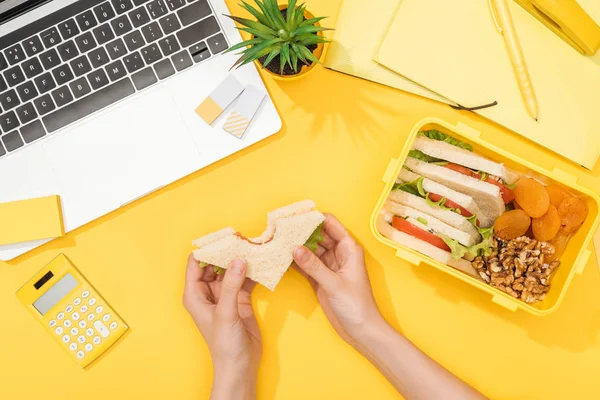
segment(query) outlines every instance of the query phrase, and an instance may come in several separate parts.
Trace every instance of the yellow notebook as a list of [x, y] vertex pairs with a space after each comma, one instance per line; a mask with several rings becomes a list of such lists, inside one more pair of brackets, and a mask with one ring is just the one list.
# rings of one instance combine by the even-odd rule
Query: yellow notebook
[[370, 0], [367, 5], [364, 0], [344, 0], [341, 6], [333, 39], [329, 47], [324, 65], [334, 70], [379, 83], [441, 102], [450, 103], [447, 99], [378, 64], [373, 59], [392, 19], [402, 0]]
[[[496, 30], [487, 1], [441, 0], [404, 0], [387, 32], [376, 57], [378, 62], [465, 107], [471, 107], [496, 101], [499, 105], [476, 112], [591, 170], [600, 154], [600, 59], [597, 55], [592, 58], [581, 55], [530, 14], [514, 2], [509, 4], [539, 104], [539, 123], [527, 114], [501, 34]], [[600, 18], [600, 2], [596, 0], [579, 0], [582, 6], [593, 19]]]

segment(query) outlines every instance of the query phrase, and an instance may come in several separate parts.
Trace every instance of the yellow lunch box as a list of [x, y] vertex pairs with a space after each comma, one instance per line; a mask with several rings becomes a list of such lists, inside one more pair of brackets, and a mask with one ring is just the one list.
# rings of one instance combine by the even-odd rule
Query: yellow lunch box
[[[370, 223], [372, 232], [378, 240], [395, 249], [397, 256], [416, 266], [426, 264], [436, 268], [490, 294], [493, 302], [512, 311], [520, 309], [537, 316], [548, 315], [558, 308], [574, 275], [582, 273], [591, 254], [592, 239], [600, 222], [600, 197], [592, 191], [577, 184], [577, 178], [558, 169], [548, 171], [505, 150], [487, 142], [480, 138], [480, 132], [462, 123], [455, 126], [436, 118], [427, 118], [417, 123], [413, 128], [398, 158], [392, 159], [382, 178], [385, 186], [372, 215]], [[471, 144], [476, 153], [500, 163], [517, 172], [537, 179], [546, 184], [555, 183], [576, 194], [586, 201], [588, 208], [588, 216], [583, 224], [570, 240], [563, 255], [560, 259], [561, 263], [552, 280], [551, 287], [544, 300], [538, 303], [528, 304], [470, 276], [407, 247], [398, 244], [383, 236], [376, 228], [376, 221], [419, 131], [435, 129]]]

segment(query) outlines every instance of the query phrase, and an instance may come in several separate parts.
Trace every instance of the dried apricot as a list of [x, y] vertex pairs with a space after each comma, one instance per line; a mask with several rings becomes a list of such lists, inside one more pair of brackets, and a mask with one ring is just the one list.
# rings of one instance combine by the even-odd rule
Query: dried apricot
[[561, 230], [566, 233], [572, 233], [576, 231], [586, 219], [588, 212], [588, 208], [586, 202], [582, 199], [578, 197], [566, 197], [561, 203], [558, 209], [558, 213], [561, 221]]
[[514, 209], [522, 209], [522, 208], [515, 199], [513, 202], [513, 205]]
[[565, 192], [562, 188], [555, 184], [548, 184], [550, 185], [546, 186], [546, 190], [548, 193], [551, 206], [552, 205], [556, 208], [558, 208], [566, 196]]
[[494, 226], [494, 232], [501, 240], [511, 240], [524, 235], [530, 227], [531, 219], [524, 210], [512, 210], [507, 212], [506, 212], [496, 219]]
[[558, 212], [555, 206], [550, 205], [547, 212], [543, 216], [539, 218], [534, 218], [532, 221], [532, 230], [535, 238], [539, 241], [549, 241], [553, 239], [557, 234], [561, 226], [561, 220], [559, 216]]
[[514, 192], [515, 198], [521, 208], [532, 218], [538, 218], [546, 213], [550, 204], [550, 201], [548, 193], [543, 185], [531, 178], [521, 178], [517, 183]]
[[546, 257], [544, 261], [549, 262], [559, 260], [562, 255], [563, 255], [568, 243], [570, 238], [570, 234], [565, 233], [559, 230], [558, 234], [549, 242], [555, 247], [555, 253], [552, 255]]

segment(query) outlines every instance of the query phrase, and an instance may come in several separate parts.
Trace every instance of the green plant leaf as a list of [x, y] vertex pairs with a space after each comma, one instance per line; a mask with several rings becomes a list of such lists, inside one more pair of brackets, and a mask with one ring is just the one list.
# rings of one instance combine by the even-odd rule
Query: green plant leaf
[[296, 43], [300, 45], [308, 46], [316, 44], [325, 43], [329, 42], [330, 41], [322, 37], [314, 35], [311, 35], [315, 37], [309, 38], [307, 37], [302, 39], [294, 38]]
[[272, 61], [276, 56], [280, 54], [281, 47], [276, 47], [271, 51], [265, 60], [265, 61], [263, 64], [263, 68], [266, 68]]
[[[271, 40], [263, 41], [259, 44], [257, 44], [250, 48], [245, 50], [244, 54], [249, 57], [256, 59], [263, 56], [255, 56], [261, 53], [266, 54], [270, 53], [275, 45], [284, 41], [281, 39], [277, 38]], [[262, 53], [264, 49], [268, 49], [267, 53]]]
[[305, 3], [303, 3], [297, 8], [296, 13], [296, 15], [294, 27], [297, 27], [303, 22], [304, 18], [305, 10], [306, 8]]
[[275, 23], [275, 27], [277, 30], [282, 29], [286, 30], [286, 25], [285, 21], [282, 16], [277, 3], [277, 0], [264, 0], [265, 8]]
[[308, 33], [314, 33], [324, 31], [332, 30], [333, 29], [324, 27], [316, 26], [305, 26], [299, 28], [295, 30], [295, 35], [300, 35]]
[[277, 36], [277, 32], [273, 29], [259, 22], [239, 17], [229, 15], [225, 15], [225, 16], [246, 27], [275, 36]]
[[317, 17], [305, 20], [298, 26], [301, 27], [308, 26], [312, 26], [324, 19], [328, 17], [322, 16], [324, 17]]
[[255, 36], [256, 37], [261, 38], [265, 40], [271, 40], [277, 38], [276, 36], [260, 31], [259, 31], [252, 28], [242, 27], [237, 29], [240, 31], [244, 31], [249, 33]]
[[283, 74], [283, 70], [285, 66], [286, 62], [287, 63], [293, 68], [291, 64], [290, 55], [290, 45], [287, 43], [283, 43], [281, 47], [280, 58], [280, 74]]
[[295, 14], [297, 9], [296, 6], [297, 1], [295, 0], [289, 0], [288, 2], [287, 13], [286, 17], [287, 17], [286, 25], [289, 31], [293, 30], [292, 29], [293, 24], [295, 20]]
[[266, 26], [271, 27], [272, 27], [272, 21], [271, 21], [260, 11], [246, 2], [242, 0], [242, 4], [240, 4], [241, 7], [245, 9], [255, 18], [261, 23]]
[[322, 63], [314, 56], [314, 55], [311, 51], [304, 46], [299, 46], [300, 51], [304, 56], [306, 58], [318, 64]]
[[439, 140], [469, 151], [473, 151], [473, 147], [469, 144], [461, 141], [451, 136], [434, 129], [423, 131], [419, 132], [418, 136], [424, 136], [434, 140]]
[[266, 6], [262, 0], [255, 0], [255, 2], [258, 6], [260, 9], [262, 13], [269, 22], [269, 26], [273, 28], [273, 29], [277, 29], [277, 25], [273, 19], [267, 11], [267, 7]]
[[229, 48], [224, 52], [226, 53], [231, 52], [237, 50], [241, 48], [246, 48], [246, 47], [261, 43], [265, 40], [260, 38], [254, 38], [256, 39], [247, 40], [243, 42], [234, 45]]
[[290, 57], [295, 74], [296, 73], [298, 72], [298, 53], [295, 51], [291, 51], [290, 53]]

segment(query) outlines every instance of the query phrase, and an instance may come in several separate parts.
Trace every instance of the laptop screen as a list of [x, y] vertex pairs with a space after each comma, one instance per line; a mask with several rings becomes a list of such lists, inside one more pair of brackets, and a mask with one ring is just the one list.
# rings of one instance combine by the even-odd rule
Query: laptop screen
[[0, 23], [3, 23], [42, 4], [52, 0], [3, 0], [5, 1], [0, 0]]

